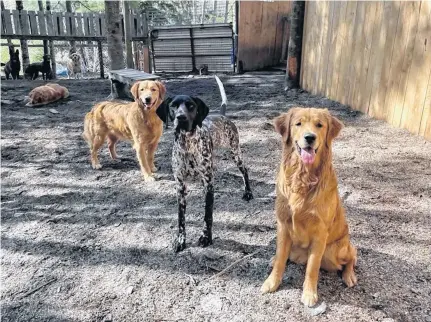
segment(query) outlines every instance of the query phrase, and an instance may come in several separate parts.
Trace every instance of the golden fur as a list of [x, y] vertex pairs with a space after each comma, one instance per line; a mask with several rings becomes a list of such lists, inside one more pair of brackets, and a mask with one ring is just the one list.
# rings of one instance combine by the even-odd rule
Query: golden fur
[[[341, 122], [330, 114], [327, 109], [303, 108], [293, 108], [275, 119], [274, 123], [276, 131], [281, 134], [283, 142], [283, 152], [276, 185], [277, 196], [275, 206], [277, 222], [277, 246], [271, 274], [264, 283], [261, 289], [262, 293], [273, 292], [279, 287], [288, 259], [294, 262], [307, 265], [302, 297], [302, 302], [308, 306], [313, 306], [318, 301], [317, 288], [318, 276], [320, 268], [330, 271], [343, 270], [342, 279], [347, 286], [352, 287], [358, 283], [353, 269], [356, 262], [356, 248], [350, 243], [348, 226], [345, 217], [345, 212], [339, 196], [336, 175], [332, 165], [332, 141], [339, 133], [343, 126]], [[317, 150], [314, 161], [310, 164], [304, 163], [301, 158], [299, 150], [304, 146], [304, 137], [306, 133], [312, 133], [316, 135], [315, 146]]]
[[47, 84], [34, 88], [29, 94], [29, 100], [26, 106], [38, 106], [48, 104], [54, 102], [63, 98], [67, 98], [69, 95], [68, 89], [55, 83], [47, 83]]
[[[107, 101], [96, 104], [89, 113], [85, 116], [83, 137], [89, 145], [91, 154], [91, 161], [93, 169], [100, 169], [101, 165], [98, 159], [98, 151], [107, 138], [109, 151], [112, 159], [117, 159], [115, 147], [118, 140], [129, 140], [133, 142], [133, 147], [136, 151], [142, 173], [146, 181], [154, 181], [153, 172], [157, 171], [154, 165], [154, 155], [161, 136], [163, 131], [163, 123], [156, 113], [157, 109], [163, 101], [166, 90], [164, 85], [157, 81], [142, 81], [134, 84], [130, 90], [136, 102], [126, 104], [121, 102]], [[145, 98], [150, 99], [151, 96], [151, 103], [145, 105]]]

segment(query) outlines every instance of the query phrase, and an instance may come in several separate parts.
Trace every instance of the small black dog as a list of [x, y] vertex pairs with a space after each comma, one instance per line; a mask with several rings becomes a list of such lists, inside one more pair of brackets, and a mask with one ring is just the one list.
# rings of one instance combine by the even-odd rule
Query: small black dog
[[13, 48], [9, 48], [10, 60], [5, 64], [1, 63], [1, 66], [5, 66], [4, 71], [7, 81], [8, 79], [11, 74], [13, 79], [18, 79], [20, 70], [21, 70], [21, 65], [19, 57], [19, 52], [18, 48], [14, 53]]
[[43, 62], [39, 63], [33, 63], [28, 66], [25, 70], [25, 78], [27, 79], [34, 80], [38, 78], [39, 74], [40, 71], [44, 80], [51, 79], [52, 79], [51, 69], [50, 62], [50, 56], [48, 55], [44, 55], [43, 58]]

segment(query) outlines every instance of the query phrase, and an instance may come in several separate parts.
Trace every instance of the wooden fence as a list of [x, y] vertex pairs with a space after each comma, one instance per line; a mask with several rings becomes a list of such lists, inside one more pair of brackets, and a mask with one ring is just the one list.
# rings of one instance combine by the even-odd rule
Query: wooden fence
[[246, 71], [254, 70], [279, 64], [282, 57], [284, 43], [286, 48], [287, 42], [289, 35], [288, 25], [286, 21], [291, 11], [292, 2], [288, 1], [265, 2], [261, 1], [240, 1], [239, 5], [238, 30], [238, 61], [242, 61], [243, 69]]
[[320, 94], [348, 105], [373, 117], [385, 120], [394, 126], [408, 129], [411, 133], [420, 134], [431, 141], [431, 1], [400, 1], [374, 2], [352, 1], [343, 2], [327, 1], [307, 2], [305, 15], [301, 78], [301, 87], [315, 94]]
[[[44, 11], [34, 11], [2, 10], [1, 38], [10, 38], [63, 40], [106, 40], [105, 14], [101, 13], [68, 13]], [[148, 31], [146, 15], [139, 13], [133, 13], [131, 19], [131, 24], [132, 40], [141, 40], [148, 38]], [[22, 21], [22, 29], [20, 22], [20, 17]], [[124, 31], [124, 18], [122, 23]]]

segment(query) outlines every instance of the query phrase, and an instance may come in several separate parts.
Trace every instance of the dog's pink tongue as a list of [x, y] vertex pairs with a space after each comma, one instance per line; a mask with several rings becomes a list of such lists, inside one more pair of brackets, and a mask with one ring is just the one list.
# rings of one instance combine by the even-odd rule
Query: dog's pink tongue
[[301, 157], [302, 161], [306, 164], [312, 164], [314, 161], [315, 157], [315, 153], [314, 149], [304, 150], [306, 149], [301, 149]]

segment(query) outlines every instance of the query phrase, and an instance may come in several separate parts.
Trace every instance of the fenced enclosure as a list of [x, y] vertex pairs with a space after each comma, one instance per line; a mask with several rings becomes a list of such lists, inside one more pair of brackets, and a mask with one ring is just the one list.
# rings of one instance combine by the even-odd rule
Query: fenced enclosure
[[212, 71], [225, 72], [233, 72], [233, 63], [232, 59], [233, 51], [233, 36], [232, 25], [228, 24], [215, 24], [213, 25], [198, 25], [182, 26], [162, 27], [154, 28], [151, 32], [151, 38], [154, 68], [156, 72], [184, 72], [195, 71], [205, 65]]
[[[105, 13], [68, 13], [44, 11], [8, 10], [2, 10], [2, 15], [1, 34], [2, 38], [42, 39], [59, 40], [67, 40], [71, 39], [78, 40], [104, 40], [106, 36]], [[132, 13], [131, 22], [132, 40], [144, 40], [147, 38], [148, 30], [145, 13]], [[122, 24], [124, 27], [124, 19], [122, 19]]]
[[326, 96], [376, 118], [385, 120], [394, 126], [407, 129], [411, 132], [431, 140], [431, 1], [364, 2], [360, 1], [339, 2], [335, 1], [306, 2], [301, 79], [301, 86], [312, 93]]

